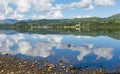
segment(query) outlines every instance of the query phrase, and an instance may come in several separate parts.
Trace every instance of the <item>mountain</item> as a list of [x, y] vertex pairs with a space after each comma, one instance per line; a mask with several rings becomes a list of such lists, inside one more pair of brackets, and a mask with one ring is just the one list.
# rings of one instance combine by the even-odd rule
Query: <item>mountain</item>
[[6, 19], [4, 20], [0, 20], [0, 24], [7, 24], [7, 25], [16, 23], [17, 21], [18, 23], [18, 20], [10, 19]]
[[97, 21], [105, 21], [116, 20], [120, 20], [120, 14], [116, 14], [114, 15], [113, 15], [109, 17], [105, 18], [95, 17], [81, 18], [67, 19], [47, 19], [33, 20], [25, 20], [19, 21], [14, 19], [10, 19], [0, 20], [0, 24], [10, 25], [11, 24], [16, 24], [14, 23], [19, 24], [40, 24], [44, 25], [49, 24], [56, 24], [60, 23], [58, 24], [63, 23], [61, 24], [66, 23], [72, 23], [72, 22], [76, 23], [85, 22], [89, 22], [94, 21], [92, 22]]
[[120, 14], [117, 14], [113, 15], [109, 17], [108, 18], [108, 19], [115, 20], [120, 20]]

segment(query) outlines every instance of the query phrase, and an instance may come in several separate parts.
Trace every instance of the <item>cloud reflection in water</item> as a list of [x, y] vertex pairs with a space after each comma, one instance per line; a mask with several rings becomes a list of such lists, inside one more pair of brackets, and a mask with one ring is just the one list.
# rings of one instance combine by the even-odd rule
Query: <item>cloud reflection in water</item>
[[97, 59], [100, 59], [102, 57], [108, 60], [110, 60], [113, 56], [113, 48], [109, 48], [104, 47], [100, 48], [95, 48], [93, 52], [94, 52], [95, 55], [97, 55]]
[[[102, 57], [108, 60], [110, 60], [113, 56], [113, 48], [106, 48], [100, 47], [102, 48], [96, 48], [93, 50], [92, 51], [93, 45], [94, 44], [85, 44], [77, 46], [76, 47], [74, 43], [69, 47], [68, 48], [68, 44], [67, 44], [62, 41], [64, 38], [64, 36], [60, 35], [49, 35], [33, 34], [32, 35], [26, 34], [16, 34], [10, 35], [0, 34], [0, 47], [1, 51], [0, 52], [3, 54], [7, 53], [15, 55], [16, 54], [21, 54], [31, 56], [39, 56], [45, 58], [46, 58], [53, 54], [54, 51], [52, 50], [55, 45], [56, 49], [68, 49], [73, 51], [73, 55], [74, 55], [74, 51], [80, 52], [79, 55], [76, 56], [77, 60], [80, 61], [84, 60], [84, 57], [92, 53], [93, 51], [94, 53], [94, 54], [98, 56], [97, 59], [101, 59], [99, 58]], [[16, 43], [17, 47], [15, 50], [12, 50], [12, 48]], [[82, 36], [83, 39], [85, 37], [85, 39], [92, 38], [90, 37], [89, 37]], [[36, 42], [32, 44], [32, 40], [33, 42], [34, 40], [38, 40]], [[80, 35], [79, 37], [75, 37], [77, 38], [81, 38]], [[28, 39], [31, 38], [30, 40]], [[45, 41], [40, 41], [43, 40]], [[57, 54], [56, 52], [55, 54]]]

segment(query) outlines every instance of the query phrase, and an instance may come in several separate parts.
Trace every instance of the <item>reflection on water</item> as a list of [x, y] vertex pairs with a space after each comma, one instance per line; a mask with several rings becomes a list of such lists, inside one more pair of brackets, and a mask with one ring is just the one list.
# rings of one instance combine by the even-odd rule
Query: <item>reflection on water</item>
[[113, 48], [97, 48], [94, 50], [94, 54], [98, 56], [97, 59], [99, 59], [100, 57], [107, 58], [105, 59], [110, 60], [113, 56]]
[[[90, 37], [92, 36], [84, 36], [66, 35], [53, 35], [47, 34], [49, 35], [35, 34], [27, 34], [19, 33], [11, 34], [1, 33], [0, 36], [0, 50], [1, 54], [9, 53], [10, 54], [15, 55], [19, 54], [23, 55], [36, 57], [47, 58], [52, 62], [53, 62], [59, 59], [63, 59], [65, 61], [75, 65], [84, 64], [92, 64], [93, 67], [95, 63], [96, 65], [97, 63], [106, 65], [108, 67], [113, 65], [114, 64], [120, 64], [120, 54], [119, 50], [120, 48], [119, 43], [120, 45], [120, 40], [116, 40], [106, 36]], [[106, 62], [110, 62], [111, 64], [106, 63]]]

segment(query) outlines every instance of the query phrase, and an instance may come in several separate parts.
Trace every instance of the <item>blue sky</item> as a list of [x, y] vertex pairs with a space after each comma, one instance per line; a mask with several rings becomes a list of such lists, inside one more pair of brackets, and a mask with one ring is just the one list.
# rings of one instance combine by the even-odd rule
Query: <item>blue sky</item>
[[56, 19], [73, 18], [77, 18], [90, 17], [95, 16], [102, 17], [106, 17], [111, 16], [111, 15], [120, 13], [120, 0], [0, 0], [1, 1], [0, 4], [0, 19], [16, 19], [21, 20], [26, 19], [24, 20], [31, 19]]

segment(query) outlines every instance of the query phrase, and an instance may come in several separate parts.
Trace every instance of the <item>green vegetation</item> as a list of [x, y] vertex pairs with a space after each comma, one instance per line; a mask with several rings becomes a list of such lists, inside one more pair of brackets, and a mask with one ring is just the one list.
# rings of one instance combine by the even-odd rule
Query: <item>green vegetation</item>
[[93, 17], [87, 18], [82, 18], [66, 19], [57, 19], [51, 20], [49, 19], [35, 20], [20, 21], [13, 24], [1, 24], [0, 27], [1, 30], [14, 30], [20, 32], [34, 33], [49, 34], [66, 34], [83, 35], [87, 35], [94, 36], [103, 35], [107, 35], [116, 39], [120, 39], [120, 14], [117, 14], [110, 17], [106, 18]]
[[116, 14], [114, 15], [109, 17], [109, 19], [118, 20], [120, 19], [120, 14]]

